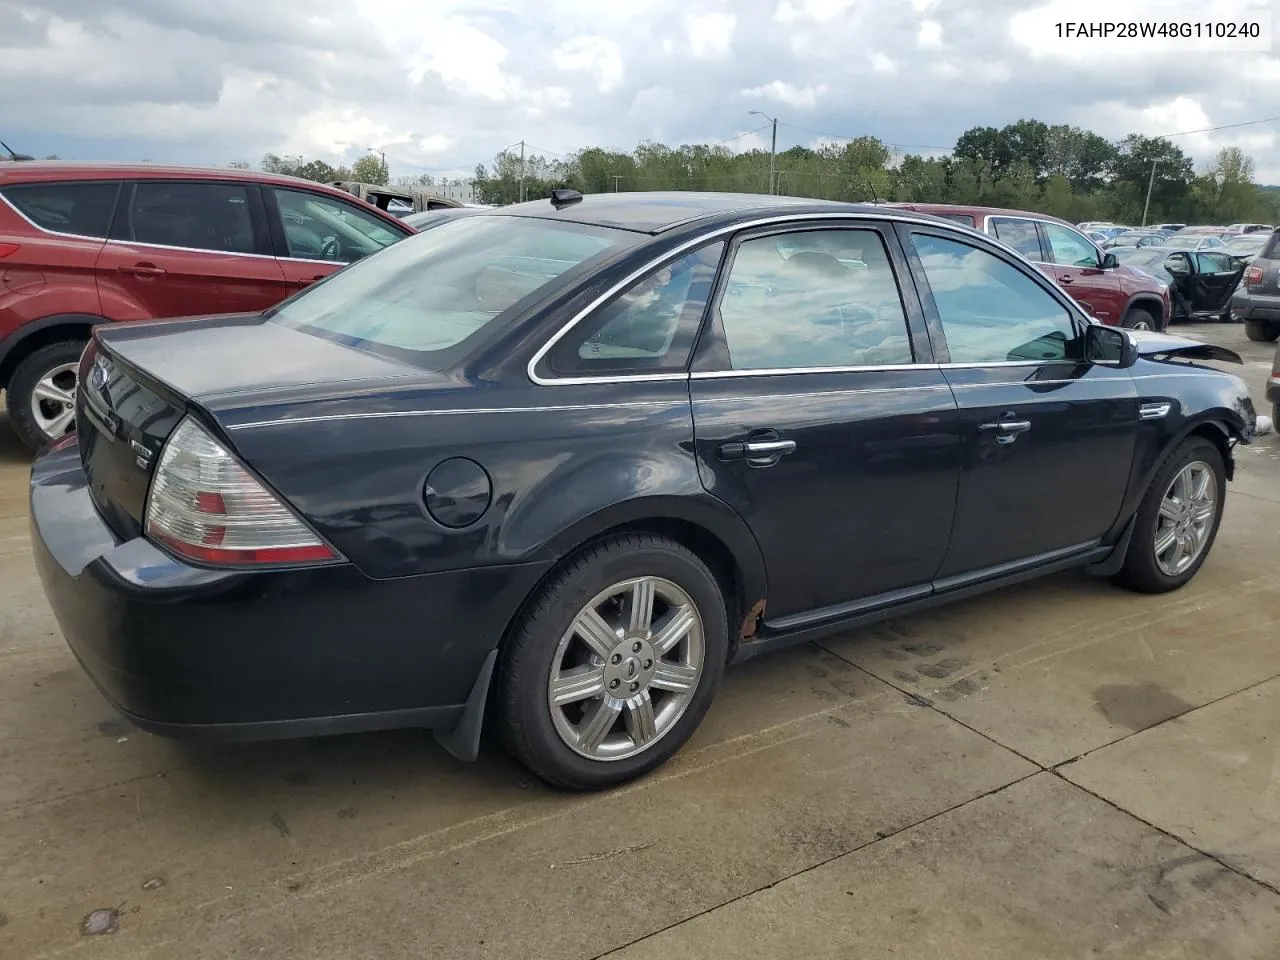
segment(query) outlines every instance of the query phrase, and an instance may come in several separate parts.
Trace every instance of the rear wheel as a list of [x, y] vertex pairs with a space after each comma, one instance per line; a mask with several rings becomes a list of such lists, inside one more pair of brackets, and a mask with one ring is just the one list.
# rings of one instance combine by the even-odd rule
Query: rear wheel
[[1245, 324], [1245, 332], [1248, 339], [1255, 342], [1274, 342], [1280, 334], [1280, 324], [1263, 321], [1246, 319]]
[[15, 432], [28, 447], [35, 450], [74, 431], [78, 365], [85, 345], [80, 341], [60, 341], [37, 349], [22, 361], [14, 371], [7, 388], [6, 403]]
[[1140, 306], [1129, 308], [1122, 320], [1122, 326], [1130, 329], [1141, 330], [1158, 331], [1162, 329], [1160, 318], [1155, 315], [1154, 311]]
[[548, 582], [504, 649], [497, 681], [501, 731], [508, 748], [530, 770], [553, 785], [574, 790], [600, 789], [633, 779], [661, 765], [688, 739], [708, 709], [722, 675], [727, 653], [728, 631], [725, 602], [717, 580], [697, 556], [675, 542], [649, 534], [629, 534], [601, 541], [572, 558]]
[[1177, 447], [1157, 472], [1138, 509], [1133, 533], [1122, 569], [1115, 579], [1123, 585], [1142, 592], [1161, 593], [1180, 588], [1193, 577], [1205, 560], [1216, 537], [1225, 503], [1226, 477], [1222, 454], [1213, 443], [1201, 437], [1190, 437]]

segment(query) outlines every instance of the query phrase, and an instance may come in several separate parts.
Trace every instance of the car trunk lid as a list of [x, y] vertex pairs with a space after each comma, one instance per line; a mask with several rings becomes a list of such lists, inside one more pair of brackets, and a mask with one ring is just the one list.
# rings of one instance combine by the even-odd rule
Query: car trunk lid
[[77, 430], [84, 469], [95, 505], [116, 534], [126, 539], [141, 535], [152, 472], [166, 439], [189, 412], [200, 411], [206, 424], [217, 425], [223, 413], [234, 415], [265, 406], [336, 398], [370, 383], [422, 376], [425, 371], [264, 321], [260, 315], [235, 316], [99, 327], [81, 362], [77, 407]]

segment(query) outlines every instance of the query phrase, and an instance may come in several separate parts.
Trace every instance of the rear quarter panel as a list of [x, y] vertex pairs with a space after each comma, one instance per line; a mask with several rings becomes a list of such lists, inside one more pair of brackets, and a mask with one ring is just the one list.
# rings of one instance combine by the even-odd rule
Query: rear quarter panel
[[[701, 486], [692, 452], [693, 426], [686, 381], [648, 383], [434, 390], [414, 398], [401, 394], [392, 401], [372, 395], [345, 401], [339, 414], [318, 414], [314, 405], [298, 409], [301, 420], [284, 410], [223, 413], [223, 425], [234, 448], [338, 549], [370, 577], [385, 578], [496, 564], [554, 561], [605, 529], [654, 517], [688, 521], [717, 536], [764, 586], [757, 546], [741, 519]], [[492, 485], [490, 506], [477, 522], [460, 530], [436, 522], [424, 504], [424, 484], [436, 464], [459, 456], [481, 464]]]

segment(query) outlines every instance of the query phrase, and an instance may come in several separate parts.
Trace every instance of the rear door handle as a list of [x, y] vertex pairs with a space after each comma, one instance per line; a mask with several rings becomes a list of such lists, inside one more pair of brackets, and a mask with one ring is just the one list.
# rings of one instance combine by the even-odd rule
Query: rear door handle
[[1059, 282], [1065, 284], [1069, 284], [1073, 281], [1074, 277], [1071, 275], [1064, 275], [1059, 278]]
[[1026, 419], [1002, 419], [995, 422], [980, 424], [979, 430], [986, 433], [994, 432], [998, 434], [996, 438], [998, 443], [1007, 444], [1014, 442], [1020, 434], [1027, 432], [1031, 429], [1031, 421]]
[[119, 273], [145, 277], [160, 276], [166, 273], [166, 269], [147, 263], [141, 263], [133, 265], [120, 265], [117, 269]]

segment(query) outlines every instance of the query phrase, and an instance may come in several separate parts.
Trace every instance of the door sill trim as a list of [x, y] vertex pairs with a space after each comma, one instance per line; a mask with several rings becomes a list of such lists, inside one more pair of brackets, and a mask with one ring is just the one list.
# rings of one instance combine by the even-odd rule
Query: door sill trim
[[922, 611], [1000, 588], [1076, 567], [1085, 567], [1110, 555], [1114, 547], [1092, 541], [1087, 543], [937, 581], [933, 583], [884, 593], [857, 601], [762, 622], [755, 637], [738, 645], [733, 662], [738, 663], [762, 654], [899, 616]]

